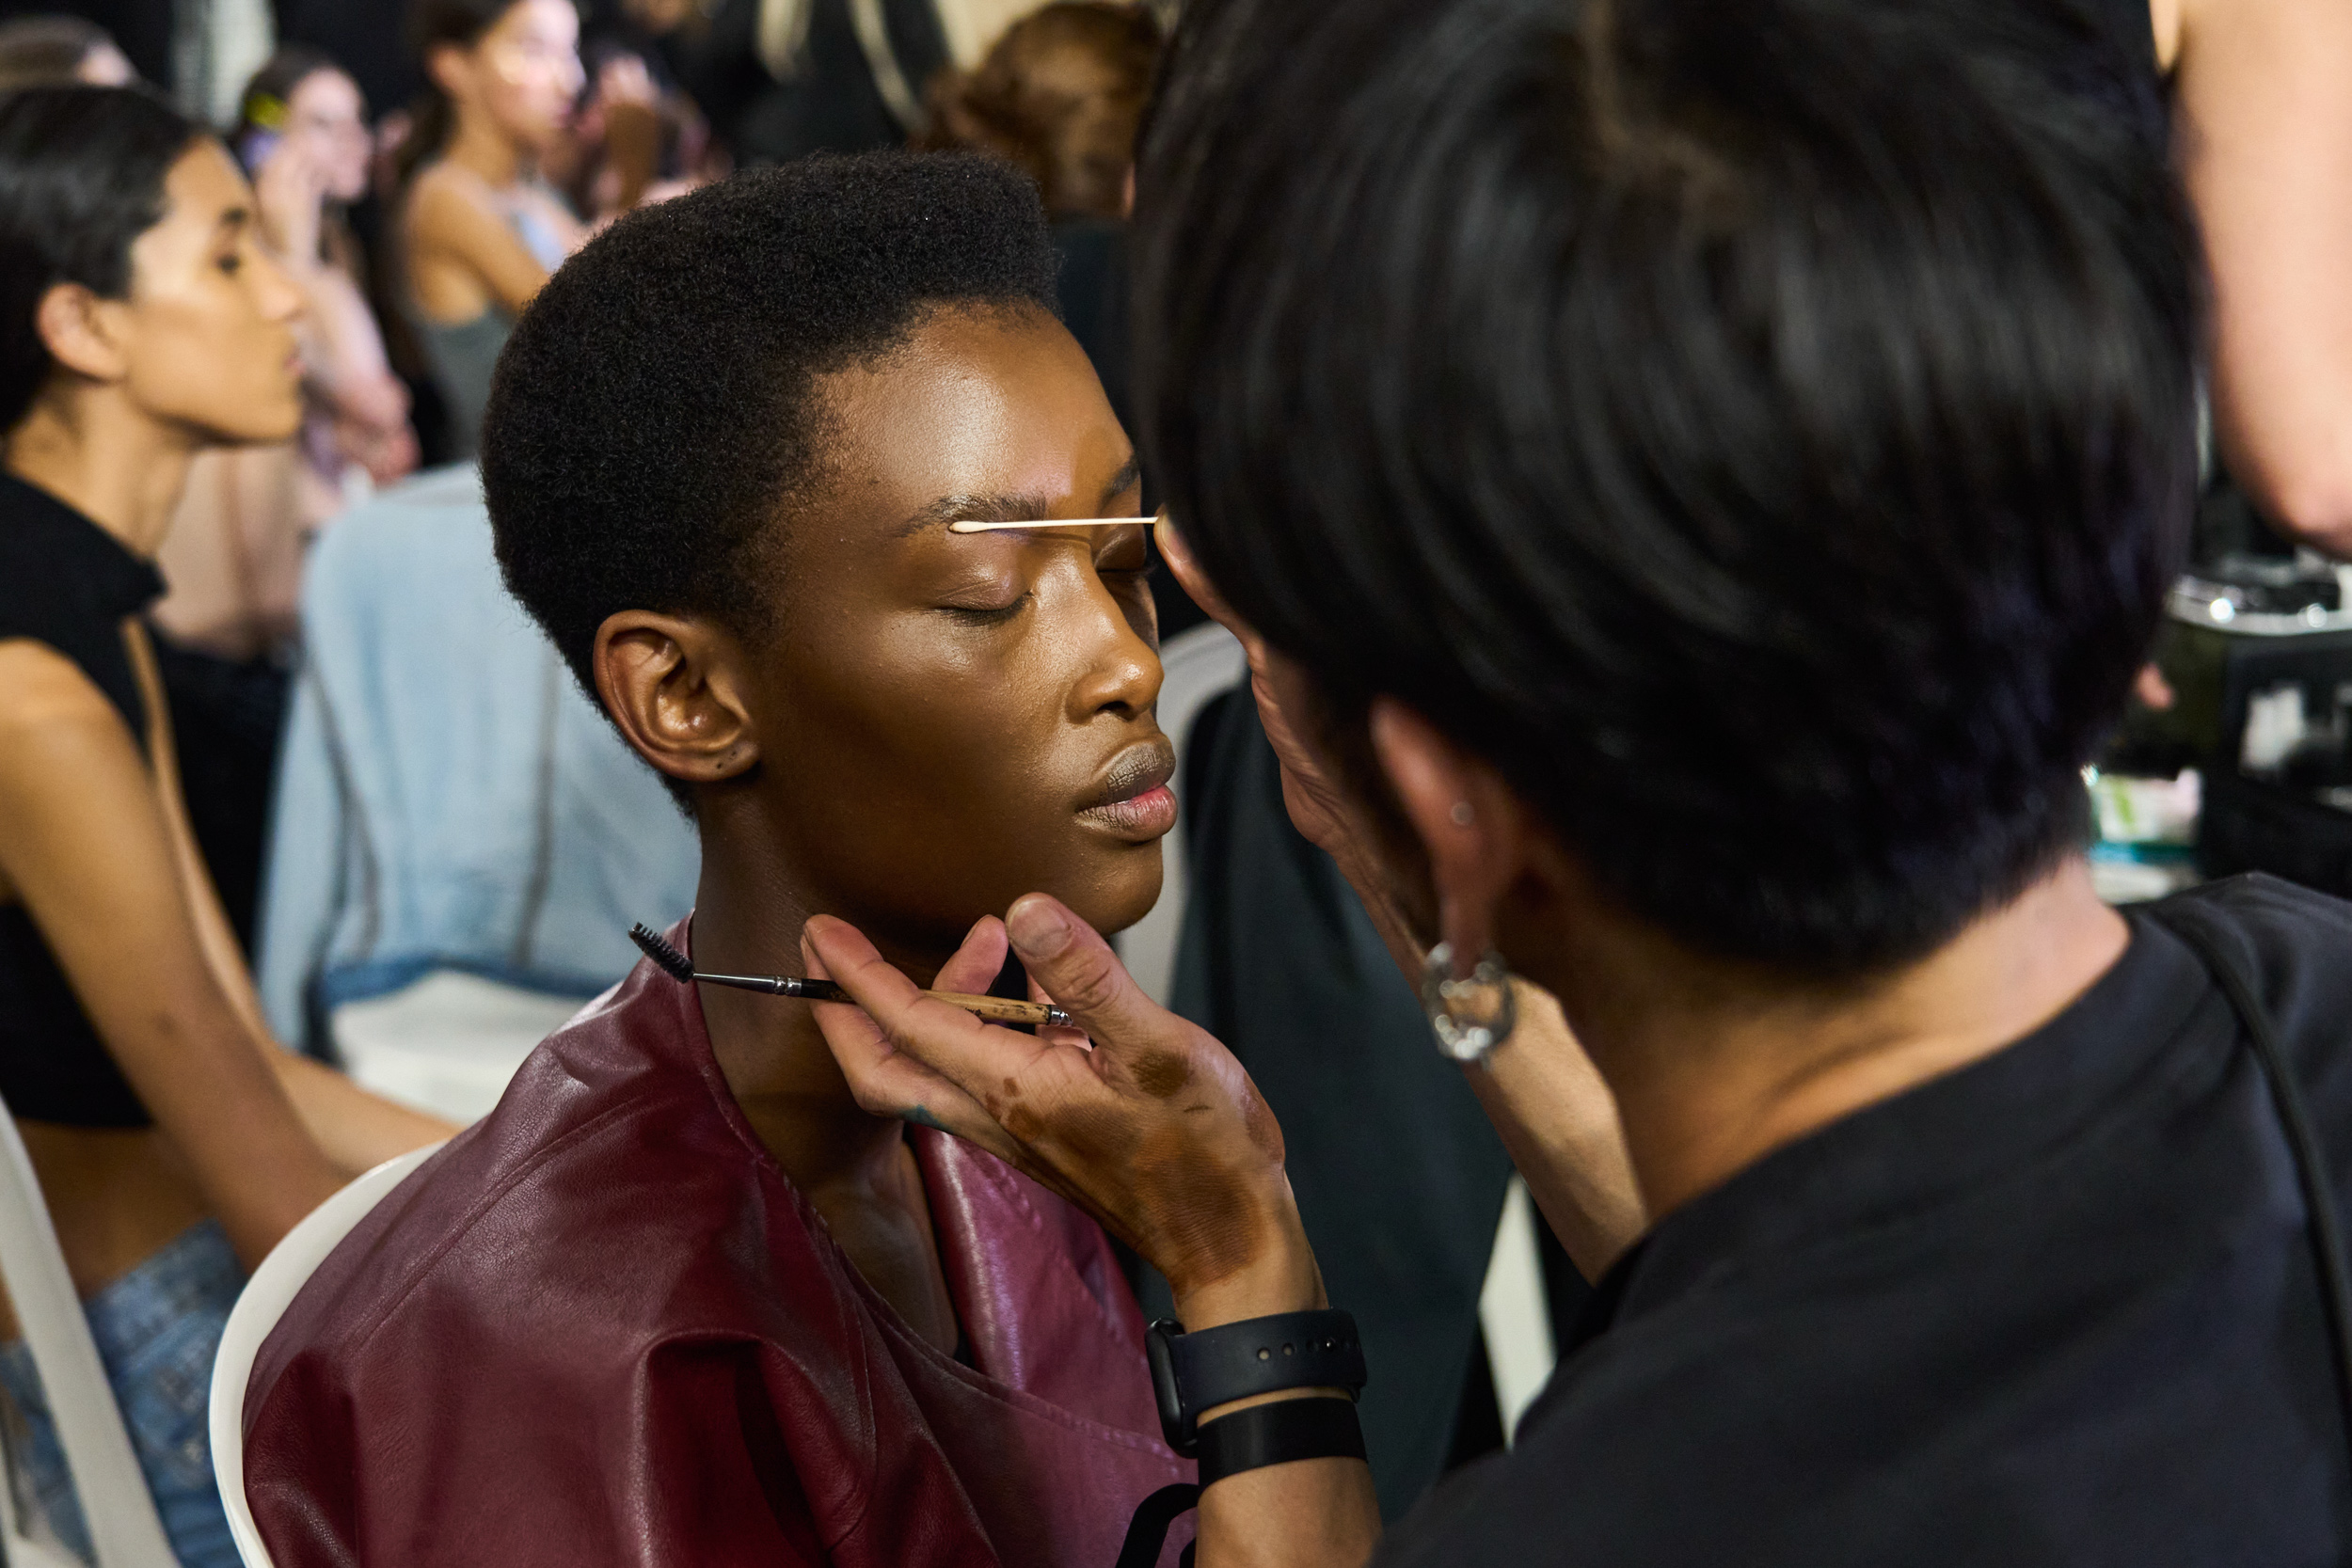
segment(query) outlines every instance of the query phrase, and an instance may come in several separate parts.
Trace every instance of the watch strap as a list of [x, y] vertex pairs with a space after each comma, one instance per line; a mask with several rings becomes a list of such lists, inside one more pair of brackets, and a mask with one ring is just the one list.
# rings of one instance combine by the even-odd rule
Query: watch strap
[[1253, 1469], [1301, 1460], [1333, 1457], [1365, 1458], [1365, 1449], [1358, 1413], [1353, 1400], [1326, 1396], [1267, 1402], [1224, 1416], [1200, 1426], [1198, 1436], [1199, 1483], [1203, 1489], [1219, 1480]]
[[1170, 1374], [1187, 1427], [1200, 1411], [1255, 1395], [1306, 1387], [1335, 1387], [1359, 1391], [1366, 1382], [1366, 1368], [1355, 1320], [1343, 1309], [1320, 1309], [1248, 1319], [1193, 1333], [1172, 1324], [1159, 1325]]

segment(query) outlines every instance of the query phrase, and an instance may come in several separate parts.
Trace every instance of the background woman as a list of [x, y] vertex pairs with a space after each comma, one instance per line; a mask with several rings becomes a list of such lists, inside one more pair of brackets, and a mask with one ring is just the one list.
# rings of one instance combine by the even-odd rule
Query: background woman
[[1134, 144], [1162, 41], [1159, 26], [1145, 8], [1104, 0], [1056, 0], [1009, 27], [976, 69], [944, 76], [932, 93], [932, 119], [922, 145], [984, 150], [1016, 164], [1037, 183], [1063, 261], [1057, 288], [1066, 325], [1089, 354], [1122, 422], [1132, 428], [1125, 221], [1131, 200]]
[[541, 161], [561, 150], [584, 78], [579, 53], [579, 16], [569, 0], [421, 0], [414, 20], [429, 86], [399, 161], [405, 186], [399, 230], [400, 290], [412, 309], [421, 349], [445, 404], [455, 455], [473, 455], [493, 368], [518, 312], [559, 264], [586, 240], [588, 230], [539, 175]]
[[346, 218], [348, 208], [367, 197], [373, 146], [359, 88], [348, 73], [317, 50], [282, 49], [255, 74], [245, 94], [231, 146], [254, 183], [265, 240], [305, 296], [306, 420], [301, 441], [306, 473], [321, 494], [305, 499], [304, 514], [318, 520], [341, 507], [346, 470], [357, 465], [379, 486], [401, 477], [416, 466], [416, 442], [408, 422], [408, 396], [387, 362], [384, 342], [369, 307], [365, 260]]
[[305, 300], [296, 329], [303, 364], [304, 425], [294, 442], [211, 450], [199, 455], [157, 561], [172, 588], [151, 615], [178, 734], [183, 784], [199, 843], [232, 923], [250, 949], [273, 768], [288, 690], [287, 664], [308, 543], [357, 488], [393, 481], [416, 466], [406, 388], [391, 372], [364, 286], [364, 263], [344, 213], [367, 194], [372, 147], [358, 89], [347, 74], [317, 52], [291, 48], [271, 58], [248, 85], [230, 144], [255, 184], [260, 240]]
[[[273, 1045], [189, 830], [152, 653], [137, 614], [162, 589], [152, 562], [196, 451], [208, 443], [284, 441], [301, 418], [294, 327], [302, 297], [260, 245], [252, 192], [221, 145], [150, 96], [126, 89], [30, 88], [0, 103], [0, 425], [8, 431], [0, 496], [0, 1093], [18, 1120], [167, 1531], [184, 1563], [235, 1563], [204, 1452], [204, 1373], [244, 1271], [347, 1176], [447, 1129], [366, 1097], [330, 1070]], [[31, 1424], [30, 1480], [41, 1504], [69, 1542], [83, 1532], [27, 1354], [17, 1345], [0, 1354], [0, 1375]]]

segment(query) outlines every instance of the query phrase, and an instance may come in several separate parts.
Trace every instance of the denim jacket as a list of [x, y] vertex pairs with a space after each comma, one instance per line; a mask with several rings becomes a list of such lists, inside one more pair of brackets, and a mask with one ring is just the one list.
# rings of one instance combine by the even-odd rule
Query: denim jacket
[[279, 761], [259, 938], [258, 978], [270, 1026], [288, 1043], [324, 1051], [326, 1016], [337, 1006], [397, 990], [434, 969], [458, 969], [538, 990], [589, 997], [623, 976], [638, 958], [626, 932], [639, 919], [660, 930], [691, 909], [700, 865], [697, 839], [651, 770], [627, 748], [501, 580], [477, 471], [467, 466], [421, 475], [343, 515], [321, 537], [306, 568], [302, 604], [304, 652]]

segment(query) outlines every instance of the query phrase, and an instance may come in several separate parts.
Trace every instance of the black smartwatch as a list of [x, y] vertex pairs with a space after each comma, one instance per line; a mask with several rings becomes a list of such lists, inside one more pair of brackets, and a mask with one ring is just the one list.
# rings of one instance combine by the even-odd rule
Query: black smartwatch
[[[1190, 1334], [1178, 1322], [1163, 1319], [1149, 1326], [1147, 1348], [1161, 1424], [1167, 1443], [1180, 1454], [1194, 1456], [1200, 1452], [1199, 1412], [1254, 1395], [1301, 1388], [1335, 1387], [1346, 1390], [1351, 1401], [1368, 1380], [1356, 1323], [1344, 1310], [1324, 1309], [1249, 1319]], [[1350, 1402], [1345, 1426], [1359, 1432]], [[1359, 1433], [1352, 1450], [1359, 1457], [1362, 1451]], [[1319, 1457], [1320, 1453], [1292, 1453], [1291, 1458]]]

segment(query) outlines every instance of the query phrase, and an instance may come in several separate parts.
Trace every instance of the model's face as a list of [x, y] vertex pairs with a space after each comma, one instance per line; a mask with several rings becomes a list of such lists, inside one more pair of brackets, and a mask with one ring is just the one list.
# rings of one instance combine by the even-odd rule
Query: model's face
[[559, 144], [585, 79], [579, 55], [579, 17], [569, 0], [518, 0], [468, 50], [459, 52], [453, 80], [445, 82], [462, 102], [469, 102], [517, 145], [543, 151]]
[[324, 193], [334, 201], [357, 202], [366, 192], [373, 144], [364, 119], [363, 99], [355, 82], [341, 71], [320, 70], [299, 82], [289, 99], [285, 141], [302, 146], [322, 172]]
[[954, 519], [1132, 516], [1140, 503], [1132, 450], [1076, 341], [1045, 313], [939, 310], [882, 364], [824, 378], [840, 456], [817, 495], [792, 509], [773, 637], [746, 655], [762, 820], [827, 911], [913, 950], [951, 951], [972, 921], [1034, 890], [1054, 893], [1104, 930], [1131, 925], [1155, 902], [1161, 882], [1160, 839], [1173, 824], [1172, 750], [1153, 717], [1161, 674], [1140, 527], [949, 533]]
[[166, 215], [133, 243], [129, 298], [100, 304], [118, 351], [121, 378], [134, 402], [149, 415], [189, 427], [209, 441], [235, 443], [285, 440], [298, 428], [301, 413], [294, 326], [302, 297], [258, 245], [251, 191], [230, 156], [211, 138], [200, 138], [173, 166], [166, 182]]

